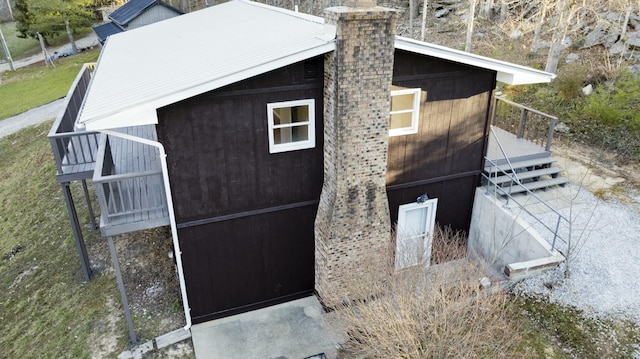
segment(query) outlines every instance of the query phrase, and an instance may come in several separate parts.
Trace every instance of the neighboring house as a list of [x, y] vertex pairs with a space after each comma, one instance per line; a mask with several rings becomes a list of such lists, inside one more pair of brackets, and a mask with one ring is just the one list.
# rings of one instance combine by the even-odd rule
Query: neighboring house
[[184, 14], [181, 11], [159, 0], [130, 0], [114, 11], [109, 16], [110, 22], [93, 27], [101, 45], [105, 42], [108, 36], [147, 25]]
[[[187, 320], [197, 323], [317, 293], [328, 307], [341, 303], [335, 296], [348, 285], [348, 280], [371, 271], [389, 272], [380, 256], [391, 242], [396, 248], [396, 268], [420, 262], [419, 253], [403, 253], [402, 241], [412, 249], [411, 235], [392, 237], [397, 222], [399, 233], [410, 229], [421, 238], [431, 232], [434, 221], [461, 230], [469, 230], [475, 190], [480, 181], [488, 145], [489, 119], [497, 80], [512, 85], [549, 82], [555, 75], [439, 46], [395, 36], [395, 13], [381, 8], [331, 8], [324, 19], [242, 0], [236, 0], [113, 37], [104, 48], [96, 71], [84, 70], [68, 96], [69, 106], [56, 122], [50, 135], [58, 163], [58, 178], [65, 188], [72, 179], [93, 178], [100, 200], [102, 233], [106, 236], [171, 224]], [[97, 153], [92, 169], [84, 177], [73, 174], [67, 148], [80, 145], [64, 136], [95, 136], [83, 146]], [[91, 273], [84, 254], [85, 275]], [[167, 56], [168, 49], [181, 56]]]

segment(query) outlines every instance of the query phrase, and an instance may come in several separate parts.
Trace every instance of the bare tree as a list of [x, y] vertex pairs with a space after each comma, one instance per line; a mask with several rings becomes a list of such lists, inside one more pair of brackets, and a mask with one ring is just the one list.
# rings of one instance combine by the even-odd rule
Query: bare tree
[[565, 41], [570, 27], [572, 23], [579, 23], [580, 10], [587, 8], [586, 0], [582, 0], [581, 3], [571, 0], [560, 0], [556, 2], [555, 22], [554, 20], [555, 26], [552, 32], [552, 41], [545, 67], [545, 71], [554, 73], [556, 72], [563, 44]]
[[534, 29], [534, 36], [531, 43], [530, 52], [535, 53], [537, 52], [539, 46], [540, 38], [542, 27], [544, 25], [548, 9], [550, 5], [550, 2], [546, 0], [542, 0], [540, 4], [538, 13], [536, 14], [537, 18], [536, 25]]
[[409, 28], [410, 36], [408, 37], [412, 38], [414, 37], [413, 24], [414, 20], [417, 15], [417, 3], [416, 5], [417, 0], [409, 0]]
[[465, 46], [465, 51], [467, 52], [471, 52], [472, 43], [473, 29], [474, 22], [475, 18], [475, 14], [476, 0], [470, 0], [470, 7], [467, 20], [467, 30]]
[[428, 0], [423, 0], [422, 23], [421, 21], [421, 41], [425, 41], [426, 31], [426, 20], [427, 8]]
[[479, 13], [482, 17], [488, 18], [492, 15], [494, 3], [494, 0], [481, 0], [481, 3]]

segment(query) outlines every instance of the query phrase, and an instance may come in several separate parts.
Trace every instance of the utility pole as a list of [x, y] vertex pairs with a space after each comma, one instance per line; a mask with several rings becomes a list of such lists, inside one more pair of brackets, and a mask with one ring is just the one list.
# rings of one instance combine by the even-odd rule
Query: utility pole
[[11, 6], [10, 0], [6, 0], [8, 11], [9, 9], [10, 18], [11, 16], [11, 21], [14, 21], [14, 18]]
[[0, 31], [0, 42], [2, 46], [4, 53], [5, 53], [10, 66], [11, 71], [15, 71], [15, 67], [13, 61], [1, 30]]
[[59, 0], [60, 4], [61, 13], [63, 18], [67, 33], [72, 49], [73, 54], [77, 54], [78, 50], [75, 43], [72, 32], [66, 13], [64, 5], [62, 0]]

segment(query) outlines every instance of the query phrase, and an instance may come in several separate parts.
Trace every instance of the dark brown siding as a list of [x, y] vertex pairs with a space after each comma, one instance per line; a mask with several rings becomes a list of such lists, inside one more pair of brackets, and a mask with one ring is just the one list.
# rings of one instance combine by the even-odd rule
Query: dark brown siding
[[[166, 148], [175, 210], [178, 223], [194, 221], [240, 212], [317, 199], [321, 191], [323, 172], [322, 145], [322, 74], [310, 81], [303, 78], [304, 62], [291, 66], [180, 102], [159, 110], [158, 137]], [[266, 107], [267, 103], [315, 98], [316, 120], [316, 148], [269, 154]], [[285, 87], [285, 80], [290, 82]]]
[[471, 67], [396, 50], [393, 85], [409, 88], [422, 88], [423, 94], [418, 134], [393, 137], [389, 141], [389, 153], [387, 182], [392, 220], [396, 221], [398, 205], [411, 202], [422, 193], [439, 198], [437, 220], [440, 224], [449, 225], [457, 229], [468, 230], [474, 190], [478, 181], [478, 176], [482, 168], [488, 128], [488, 113], [491, 95], [495, 85], [495, 72]]
[[[316, 213], [316, 204], [310, 206], [246, 217], [180, 229], [179, 234], [184, 261], [183, 265], [193, 321], [197, 323], [310, 295], [314, 284], [314, 256], [313, 225]], [[207, 260], [193, 260], [195, 257]]]
[[[187, 289], [194, 320], [199, 321], [269, 304], [312, 291], [314, 274], [313, 223], [323, 181], [323, 88], [322, 57], [292, 65], [159, 109], [158, 137], [166, 148], [171, 186], [182, 249]], [[315, 98], [316, 148], [270, 154], [268, 142], [267, 103]]]

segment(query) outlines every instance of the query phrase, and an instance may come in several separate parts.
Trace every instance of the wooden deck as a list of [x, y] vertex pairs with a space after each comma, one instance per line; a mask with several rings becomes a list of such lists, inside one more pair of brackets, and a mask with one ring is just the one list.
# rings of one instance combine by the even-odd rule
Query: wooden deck
[[[109, 236], [161, 226], [169, 225], [169, 220], [158, 149], [152, 146], [114, 136], [102, 136], [98, 152], [98, 160], [93, 178], [101, 205], [101, 220], [100, 227], [104, 236]], [[120, 129], [119, 132], [146, 139], [157, 140], [154, 126], [148, 125]]]
[[[489, 135], [489, 144], [487, 152], [487, 158], [495, 162], [499, 165], [507, 164], [505, 153], [510, 162], [525, 161], [540, 158], [550, 157], [552, 153], [541, 146], [522, 138], [518, 138], [513, 134], [493, 125], [493, 131], [496, 136], [491, 133]], [[504, 154], [499, 148], [498, 141], [502, 147]]]

